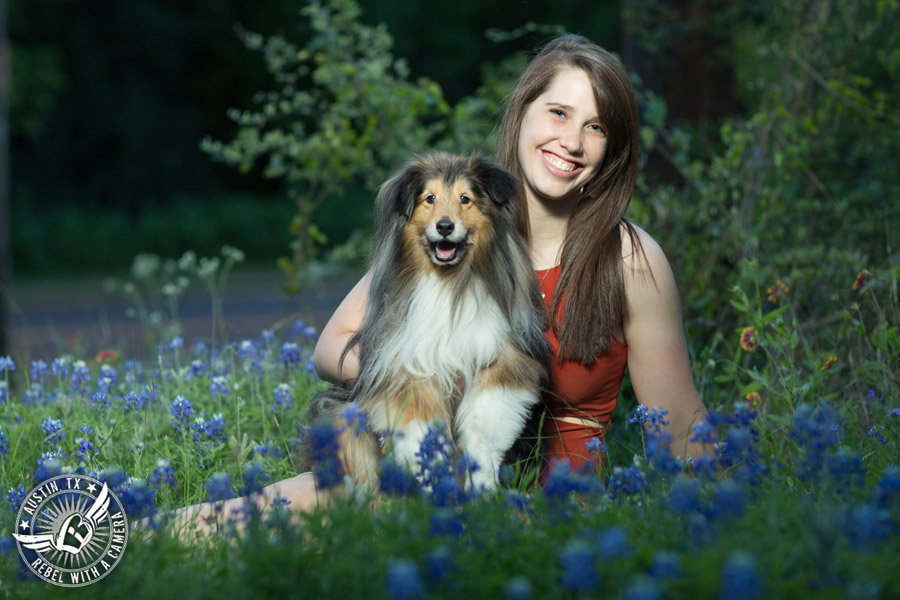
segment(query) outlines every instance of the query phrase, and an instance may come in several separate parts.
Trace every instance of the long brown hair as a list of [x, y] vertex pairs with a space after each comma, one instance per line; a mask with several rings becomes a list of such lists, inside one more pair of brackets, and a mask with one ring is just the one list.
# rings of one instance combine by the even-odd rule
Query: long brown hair
[[[577, 360], [590, 364], [609, 347], [614, 330], [625, 321], [626, 305], [622, 267], [622, 232], [629, 236], [636, 256], [643, 255], [635, 229], [624, 218], [634, 187], [638, 171], [639, 127], [637, 105], [628, 75], [619, 61], [610, 53], [582, 36], [568, 35], [551, 40], [533, 59], [520, 78], [509, 100], [501, 126], [497, 157], [502, 165], [524, 180], [518, 155], [518, 140], [525, 113], [530, 103], [545, 92], [555, 75], [562, 69], [575, 67], [584, 71], [591, 81], [600, 120], [606, 131], [607, 148], [598, 173], [582, 188], [581, 197], [570, 213], [561, 255], [561, 273], [551, 308], [551, 325], [560, 342], [558, 360]], [[520, 230], [530, 240], [527, 207], [520, 214]], [[563, 298], [565, 302], [560, 319], [559, 308]]]

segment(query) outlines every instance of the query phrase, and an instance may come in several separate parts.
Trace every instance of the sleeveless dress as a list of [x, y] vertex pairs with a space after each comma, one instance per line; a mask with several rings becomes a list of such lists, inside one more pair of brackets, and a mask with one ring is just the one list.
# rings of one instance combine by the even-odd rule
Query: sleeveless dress
[[[544, 402], [548, 412], [544, 419], [541, 435], [550, 462], [562, 459], [568, 460], [573, 471], [591, 463], [595, 465], [603, 459], [599, 453], [590, 453], [586, 445], [594, 437], [603, 440], [605, 431], [609, 426], [617, 401], [627, 362], [627, 345], [614, 337], [608, 350], [589, 367], [578, 361], [570, 360], [561, 362], [555, 359], [559, 348], [559, 342], [551, 327], [546, 332], [552, 356], [549, 388], [544, 394]], [[549, 312], [562, 268], [558, 265], [550, 269], [535, 271], [540, 283], [546, 305]]]

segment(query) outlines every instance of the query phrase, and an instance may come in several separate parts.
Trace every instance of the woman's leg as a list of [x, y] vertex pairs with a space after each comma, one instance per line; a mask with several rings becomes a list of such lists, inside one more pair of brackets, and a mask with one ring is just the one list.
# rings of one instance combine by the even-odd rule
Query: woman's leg
[[[246, 510], [248, 502], [252, 502], [264, 517], [275, 505], [281, 505], [281, 497], [288, 502], [287, 507], [293, 512], [311, 512], [321, 502], [325, 501], [325, 492], [318, 490], [313, 473], [307, 472], [266, 486], [258, 493], [248, 497], [240, 497], [218, 502], [207, 502], [177, 509], [167, 521], [183, 540], [198, 535], [207, 535], [216, 532], [220, 526], [230, 518], [235, 519], [240, 529], [242, 521], [242, 513]], [[139, 521], [145, 529], [149, 524], [150, 518]]]

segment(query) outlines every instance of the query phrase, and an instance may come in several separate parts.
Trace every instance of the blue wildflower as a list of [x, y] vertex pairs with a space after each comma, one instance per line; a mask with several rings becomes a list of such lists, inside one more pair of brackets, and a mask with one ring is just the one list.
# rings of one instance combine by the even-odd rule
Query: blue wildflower
[[98, 388], [107, 393], [110, 393], [115, 385], [118, 381], [118, 373], [115, 368], [107, 364], [101, 364], [98, 379]]
[[875, 439], [882, 445], [887, 445], [890, 441], [878, 430], [877, 426], [873, 426], [868, 430], [866, 432], [867, 435]]
[[68, 376], [70, 372], [67, 359], [63, 357], [61, 357], [53, 360], [51, 364], [51, 374], [60, 378], [60, 379], [64, 379]]
[[424, 597], [425, 593], [425, 589], [417, 565], [412, 561], [405, 559], [396, 559], [391, 561], [388, 567], [386, 582], [387, 587], [390, 597], [396, 600], [411, 600]]
[[657, 584], [654, 580], [646, 576], [637, 576], [630, 581], [622, 598], [624, 600], [661, 600], [662, 596]]
[[592, 437], [589, 441], [585, 443], [587, 451], [591, 454], [601, 454], [607, 452], [607, 446], [603, 443], [601, 439], [596, 437]]
[[212, 396], [222, 395], [226, 396], [230, 394], [230, 389], [224, 376], [214, 376], [209, 386], [210, 391]]
[[877, 500], [879, 505], [883, 507], [889, 506], [900, 501], [900, 470], [897, 466], [893, 465], [885, 468], [875, 490]]
[[281, 458], [282, 454], [278, 447], [270, 442], [263, 444], [254, 446], [253, 451], [253, 456], [256, 458], [263, 458], [269, 456], [277, 459]]
[[1, 426], [0, 429], [0, 454], [8, 456], [9, 440], [6, 434], [3, 431]]
[[526, 509], [530, 506], [531, 500], [530, 496], [514, 488], [507, 489], [506, 497], [506, 501], [508, 505], [519, 511], [522, 511]]
[[277, 386], [273, 390], [275, 398], [272, 405], [276, 410], [287, 409], [291, 408], [293, 405], [293, 398], [291, 393], [290, 386], [286, 383], [282, 383]]
[[381, 460], [379, 467], [379, 486], [381, 492], [389, 495], [404, 496], [412, 496], [416, 495], [419, 489], [418, 483], [409, 473], [405, 468], [400, 465], [390, 457], [386, 457]]
[[13, 511], [17, 513], [23, 503], [27, 497], [28, 493], [23, 484], [19, 484], [18, 488], [9, 488], [7, 494], [7, 498]]
[[547, 498], [558, 500], [565, 500], [573, 493], [585, 493], [591, 490], [591, 484], [587, 477], [580, 473], [572, 471], [570, 464], [566, 459], [552, 461], [546, 480], [544, 487], [544, 492]]
[[[43, 404], [46, 398], [42, 384], [34, 381], [25, 392], [23, 402], [24, 405], [29, 406], [37, 406]], [[3, 397], [5, 388], [5, 383], [0, 381], [0, 404], [4, 399]]]
[[462, 535], [465, 529], [464, 525], [458, 516], [455, 510], [447, 507], [440, 507], [435, 510], [430, 519], [430, 535], [437, 536], [449, 535], [454, 536]]
[[74, 363], [72, 369], [69, 381], [73, 391], [79, 391], [91, 378], [88, 367], [84, 361], [79, 360]]
[[318, 339], [318, 334], [315, 329], [299, 319], [292, 328], [292, 335], [301, 337], [305, 339], [313, 342]]
[[244, 465], [242, 472], [243, 487], [241, 492], [243, 496], [259, 493], [265, 485], [270, 479], [266, 473], [262, 463], [259, 461], [253, 461]]
[[40, 425], [44, 437], [44, 441], [49, 445], [54, 446], [60, 443], [65, 439], [66, 435], [64, 427], [61, 421], [48, 416]]
[[62, 461], [65, 455], [55, 452], [45, 452], [37, 462], [38, 466], [35, 471], [34, 478], [36, 483], [39, 484], [51, 478], [62, 474], [64, 469]]
[[190, 364], [189, 371], [190, 375], [194, 378], [199, 379], [205, 376], [207, 372], [207, 365], [203, 361], [199, 359], [194, 359]]
[[693, 433], [689, 439], [690, 442], [703, 443], [708, 443], [715, 444], [718, 440], [716, 430], [707, 420], [702, 420], [692, 425], [691, 429]]
[[4, 357], [0, 357], [0, 372], [8, 373], [8, 372], [16, 370], [16, 364], [10, 356], [6, 356]]
[[693, 471], [696, 476], [713, 482], [716, 478], [716, 473], [718, 470], [718, 466], [717, 461], [713, 457], [706, 455], [702, 455], [693, 460]]
[[758, 571], [755, 559], [751, 555], [737, 550], [728, 557], [722, 571], [722, 585], [720, 591], [721, 600], [753, 600], [762, 596], [763, 586]]
[[128, 477], [124, 470], [116, 466], [103, 468], [98, 477], [101, 482], [105, 482], [108, 486], [110, 488], [117, 492], [124, 487], [128, 481]]
[[318, 486], [324, 489], [334, 486], [343, 480], [343, 473], [338, 455], [339, 447], [338, 437], [339, 431], [329, 422], [325, 420], [317, 420], [309, 429], [307, 433], [310, 452], [313, 465], [313, 471]]
[[627, 539], [627, 533], [624, 528], [617, 526], [613, 526], [601, 532], [597, 539], [597, 547], [600, 554], [603, 558], [610, 559], [626, 556], [630, 553], [631, 549]]
[[687, 515], [697, 510], [700, 504], [699, 495], [699, 485], [697, 481], [684, 478], [678, 478], [669, 490], [668, 502], [668, 506], [678, 514]]
[[570, 540], [560, 553], [560, 563], [563, 569], [562, 585], [568, 590], [575, 593], [588, 593], [596, 590], [599, 579], [599, 574], [596, 567], [594, 555], [589, 545], [584, 540]]
[[874, 549], [875, 545], [889, 536], [892, 530], [890, 513], [885, 509], [873, 504], [862, 504], [853, 507], [845, 517], [844, 522], [844, 530], [851, 543], [855, 548], [868, 549]]
[[172, 490], [176, 488], [177, 484], [174, 478], [174, 470], [169, 460], [164, 458], [158, 459], [154, 470], [150, 477], [150, 484], [157, 488], [167, 484]]
[[425, 559], [428, 568], [427, 575], [429, 582], [436, 583], [448, 579], [452, 573], [454, 568], [453, 559], [453, 554], [449, 548], [445, 545], [439, 545], [428, 552]]
[[131, 479], [122, 489], [120, 494], [125, 512], [130, 518], [142, 518], [152, 513], [155, 508], [155, 490], [148, 486], [144, 480], [140, 479]]
[[226, 424], [221, 413], [215, 413], [208, 421], [201, 417], [197, 417], [191, 427], [194, 431], [192, 438], [195, 443], [209, 445], [227, 440], [227, 434], [225, 431]]
[[6, 381], [0, 379], [0, 404], [4, 403], [9, 400], [11, 396], [8, 389], [8, 385]]
[[169, 349], [177, 351], [183, 349], [184, 345], [184, 340], [180, 337], [174, 337], [168, 345]]
[[647, 488], [647, 481], [646, 476], [638, 464], [634, 464], [627, 468], [619, 466], [615, 466], [611, 475], [606, 479], [606, 483], [609, 495], [611, 499], [615, 499], [621, 496], [627, 496], [639, 493]]
[[367, 416], [361, 411], [356, 403], [350, 403], [340, 414], [341, 418], [345, 421], [347, 426], [351, 428], [355, 436], [358, 436], [367, 431]]
[[285, 342], [282, 346], [279, 357], [282, 363], [286, 367], [298, 366], [302, 361], [302, 353], [300, 348], [297, 344], [290, 342]]
[[232, 488], [232, 478], [226, 473], [222, 472], [218, 472], [211, 475], [205, 486], [208, 492], [207, 502], [215, 502], [229, 499], [234, 497], [234, 492]]
[[107, 392], [101, 390], [94, 393], [91, 397], [91, 405], [99, 409], [100, 410], [104, 410], [110, 407], [112, 403], [109, 396]]
[[134, 385], [144, 382], [145, 376], [143, 365], [139, 362], [134, 360], [129, 360], [123, 366], [124, 378], [125, 384]]
[[654, 555], [652, 565], [650, 570], [650, 574], [659, 578], [677, 578], [681, 576], [682, 572], [679, 556], [676, 552], [665, 550], [657, 550]]
[[678, 474], [682, 469], [682, 464], [672, 455], [671, 450], [672, 438], [669, 434], [658, 429], [649, 431], [645, 447], [647, 460], [654, 469], [657, 474], [664, 476], [670, 476]]
[[52, 375], [50, 369], [46, 362], [42, 360], [32, 361], [30, 373], [31, 380], [34, 382], [39, 382], [46, 376]]
[[860, 487], [864, 484], [864, 472], [861, 459], [856, 452], [845, 448], [840, 448], [828, 461], [828, 472], [832, 480], [836, 485], [836, 491], [842, 494], [847, 488]]
[[647, 415], [649, 410], [647, 406], [641, 405], [639, 404], [635, 409], [632, 414], [627, 421], [630, 423], [634, 423], [643, 425], [647, 419]]
[[662, 409], [658, 407], [653, 407], [646, 415], [646, 422], [648, 425], [650, 430], [658, 433], [662, 431], [662, 429], [670, 424], [670, 421], [664, 418], [668, 414], [668, 410]]
[[743, 489], [735, 482], [730, 480], [723, 480], [718, 483], [715, 488], [713, 503], [713, 509], [716, 515], [732, 516], [737, 517], [742, 516], [745, 500]]
[[89, 461], [91, 457], [99, 453], [95, 448], [93, 442], [83, 437], [75, 439], [78, 446], [75, 453], [79, 460], [85, 462]]
[[172, 401], [170, 411], [173, 417], [176, 429], [187, 431], [190, 427], [190, 421], [194, 418], [195, 412], [192, 402], [179, 395]]

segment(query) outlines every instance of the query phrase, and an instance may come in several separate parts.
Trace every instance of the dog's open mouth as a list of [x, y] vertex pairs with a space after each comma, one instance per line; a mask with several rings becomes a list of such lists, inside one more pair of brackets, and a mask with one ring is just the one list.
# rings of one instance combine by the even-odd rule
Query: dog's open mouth
[[464, 244], [444, 240], [431, 243], [432, 255], [435, 261], [439, 263], [453, 263], [461, 256]]

